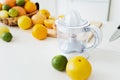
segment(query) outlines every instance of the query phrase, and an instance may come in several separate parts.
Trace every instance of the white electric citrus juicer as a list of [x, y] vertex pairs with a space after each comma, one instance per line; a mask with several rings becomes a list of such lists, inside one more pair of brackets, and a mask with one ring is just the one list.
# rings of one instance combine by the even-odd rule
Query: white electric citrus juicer
[[[87, 20], [82, 19], [79, 12], [77, 11], [72, 11], [70, 12], [63, 17], [65, 18], [59, 18], [58, 21], [57, 19], [55, 23], [57, 28], [57, 36], [59, 44], [59, 46], [60, 50], [64, 53], [71, 53], [75, 52], [79, 53], [83, 53], [87, 51], [96, 47], [101, 41], [102, 37], [101, 33], [102, 34], [100, 29], [99, 28], [95, 26], [91, 26]], [[91, 34], [92, 32], [94, 39], [95, 40], [91, 43], [94, 43], [90, 45], [90, 43], [88, 41], [90, 32]]]

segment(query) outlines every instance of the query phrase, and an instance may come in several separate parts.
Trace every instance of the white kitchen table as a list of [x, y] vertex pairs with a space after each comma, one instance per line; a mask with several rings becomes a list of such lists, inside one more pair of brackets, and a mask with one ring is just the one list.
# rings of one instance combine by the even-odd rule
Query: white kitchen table
[[[66, 74], [65, 72], [60, 72], [54, 69], [53, 68], [51, 65], [51, 60], [55, 55], [60, 54], [61, 54], [60, 50], [58, 48], [57, 38], [48, 38], [44, 40], [38, 40], [34, 38], [33, 37], [31, 34], [31, 30], [22, 30], [16, 27], [9, 27], [10, 30], [13, 35], [13, 37], [12, 41], [8, 43], [1, 40], [0, 41], [0, 80], [70, 80]], [[106, 23], [103, 23], [102, 32], [103, 30], [103, 39], [101, 43], [97, 48], [93, 50], [88, 52], [89, 53], [89, 57], [88, 59], [90, 62], [92, 66], [92, 73], [89, 79], [90, 80], [120, 80], [120, 46], [119, 48], [120, 43], [120, 39], [117, 40], [112, 42], [109, 42], [109, 39], [112, 34], [118, 25], [117, 23], [108, 22], [104, 22]]]

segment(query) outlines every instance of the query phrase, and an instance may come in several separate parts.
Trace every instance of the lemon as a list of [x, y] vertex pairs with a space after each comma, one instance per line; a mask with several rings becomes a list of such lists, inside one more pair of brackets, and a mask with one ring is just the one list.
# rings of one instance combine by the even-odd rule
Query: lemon
[[25, 2], [25, 0], [16, 0], [16, 5], [19, 6], [24, 6]]
[[1, 37], [3, 41], [10, 42], [11, 41], [13, 37], [11, 33], [9, 32], [4, 32]]
[[47, 31], [46, 27], [41, 24], [35, 24], [32, 29], [32, 33], [33, 37], [35, 37], [37, 39], [42, 40], [46, 38], [47, 36]]
[[89, 77], [91, 73], [92, 69], [90, 62], [85, 58], [81, 56], [76, 56], [74, 57], [73, 57], [70, 59], [69, 60], [66, 67], [66, 72], [69, 77], [73, 80], [87, 80]]
[[68, 61], [66, 57], [63, 55], [57, 55], [53, 57], [52, 62], [51, 62], [53, 67], [57, 70], [60, 71], [64, 71], [66, 69], [66, 65]]
[[8, 12], [5, 10], [1, 10], [0, 13], [0, 18], [8, 18]]
[[4, 26], [0, 26], [0, 38], [1, 36], [4, 32], [9, 32], [9, 31], [8, 27]]
[[42, 14], [46, 16], [46, 18], [49, 18], [50, 14], [50, 12], [49, 11], [45, 9], [42, 9], [38, 11], [38, 14]]
[[18, 18], [18, 24], [19, 28], [20, 28], [24, 30], [31, 28], [32, 24], [32, 23], [31, 19], [27, 16], [22, 16]]
[[14, 17], [18, 16], [18, 11], [16, 9], [12, 8], [8, 11], [8, 13], [10, 17]]
[[44, 21], [44, 25], [48, 28], [53, 29], [53, 25], [55, 22], [55, 20], [53, 19], [45, 19]]

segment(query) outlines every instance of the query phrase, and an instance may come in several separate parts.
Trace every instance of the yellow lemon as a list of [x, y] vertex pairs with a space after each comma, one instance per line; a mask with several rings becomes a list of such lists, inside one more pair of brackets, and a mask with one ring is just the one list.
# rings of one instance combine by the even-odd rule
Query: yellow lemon
[[0, 18], [8, 18], [9, 16], [7, 11], [5, 10], [1, 10], [0, 13]]
[[18, 25], [21, 29], [25, 30], [31, 28], [32, 24], [32, 23], [31, 19], [27, 16], [22, 16], [18, 18]]
[[1, 36], [4, 32], [9, 32], [9, 31], [8, 27], [4, 26], [0, 26], [0, 38]]
[[46, 18], [49, 18], [50, 14], [50, 12], [49, 11], [45, 9], [41, 9], [41, 11], [40, 9], [38, 13], [42, 14], [46, 16]]
[[73, 80], [87, 80], [89, 77], [91, 73], [92, 69], [90, 62], [85, 58], [81, 56], [74, 56], [76, 57], [71, 57], [73, 58], [69, 59], [66, 67], [66, 72], [69, 77]]
[[34, 25], [32, 29], [32, 33], [33, 37], [35, 37], [37, 39], [42, 40], [46, 38], [47, 36], [47, 31], [46, 27], [41, 24], [37, 24], [35, 25]]
[[44, 21], [44, 25], [48, 28], [53, 29], [53, 24], [54, 26], [55, 20], [53, 19], [47, 19], [45, 20]]

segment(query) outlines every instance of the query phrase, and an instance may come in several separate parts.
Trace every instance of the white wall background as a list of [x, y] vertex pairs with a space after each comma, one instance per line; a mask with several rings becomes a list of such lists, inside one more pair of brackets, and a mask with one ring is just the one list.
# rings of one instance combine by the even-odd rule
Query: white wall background
[[[65, 9], [63, 6], [66, 5], [67, 2], [69, 5], [68, 0], [36, 0], [32, 0], [30, 1], [39, 2], [41, 9], [46, 8], [44, 9], [48, 9], [51, 13], [51, 15], [56, 16], [56, 14], [59, 15], [60, 14], [64, 14], [65, 12], [66, 7]], [[110, 14], [110, 21], [115, 22], [116, 22], [120, 23], [120, 0], [112, 0]], [[106, 19], [106, 16], [102, 17], [98, 16], [95, 16], [99, 14], [98, 13], [103, 15], [104, 12], [99, 12], [99, 11], [95, 9], [93, 10], [96, 10], [96, 14], [95, 15], [91, 15], [89, 16], [94, 16], [96, 19], [97, 17], [104, 18], [105, 17]], [[70, 1], [80, 1], [78, 0], [69, 0]], [[0, 0], [0, 2], [3, 2], [5, 0]], [[101, 4], [101, 6], [104, 6], [106, 4]], [[105, 1], [103, 0], [95, 0], [98, 1]], [[56, 1], [60, 2], [58, 3], [56, 5]], [[61, 1], [63, 2], [61, 3], [60, 1]], [[87, 0], [90, 1], [92, 0]], [[100, 4], [99, 2], [98, 4]], [[66, 8], [68, 9], [70, 8]]]
[[120, 0], [112, 0], [111, 6], [111, 10], [110, 13], [111, 11], [110, 16], [110, 21], [120, 23]]
[[65, 1], [61, 0], [57, 0], [57, 5], [58, 3], [57, 7], [58, 5], [57, 10], [58, 8], [57, 13], [58, 15], [63, 14], [70, 10], [71, 9], [77, 9], [80, 13], [83, 18], [90, 20], [97, 21], [102, 21], [100, 20], [105, 21], [107, 20], [108, 10], [109, 4], [108, 6], [109, 0], [63, 0]]
[[40, 9], [45, 9], [49, 10], [52, 16], [56, 16], [56, 8], [55, 7], [56, 3], [55, 5], [56, 1], [55, 3], [56, 0], [30, 0], [34, 2], [39, 2], [40, 6]]

